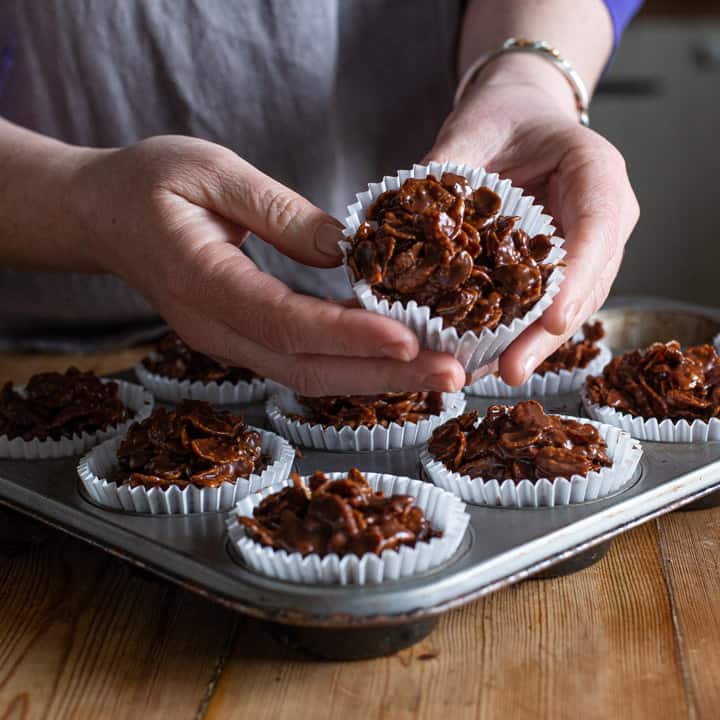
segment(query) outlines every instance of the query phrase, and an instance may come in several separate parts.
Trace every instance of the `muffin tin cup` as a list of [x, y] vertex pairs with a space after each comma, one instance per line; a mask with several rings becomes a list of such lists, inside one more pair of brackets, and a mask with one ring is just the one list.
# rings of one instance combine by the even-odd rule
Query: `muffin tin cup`
[[270, 432], [258, 429], [262, 436], [262, 445], [264, 452], [269, 452], [272, 461], [262, 473], [239, 479], [234, 483], [224, 483], [216, 488], [202, 488], [192, 485], [182, 488], [173, 485], [166, 489], [160, 488], [131, 487], [127, 484], [118, 484], [107, 479], [118, 465], [116, 453], [123, 437], [113, 438], [94, 449], [79, 461], [77, 469], [82, 484], [91, 500], [106, 508], [126, 512], [159, 515], [183, 515], [193, 513], [228, 511], [244, 496], [276, 483], [284, 481], [289, 475], [295, 456], [294, 450], [285, 440]]
[[205, 401], [217, 405], [248, 404], [264, 400], [270, 392], [270, 385], [268, 380], [254, 379], [249, 382], [209, 382], [181, 380], [164, 376], [147, 370], [141, 362], [134, 367], [135, 374], [142, 385], [146, 388], [159, 400], [170, 403], [176, 404], [185, 399]]
[[[501, 197], [502, 203], [499, 214], [521, 217], [518, 226], [530, 235], [545, 234], [552, 236], [555, 229], [551, 217], [542, 213], [542, 206], [533, 204], [534, 197], [523, 195], [522, 189], [514, 187], [508, 179], [501, 180], [498, 174], [490, 174], [481, 168], [475, 169], [465, 165], [432, 162], [428, 165], [414, 165], [412, 170], [400, 170], [396, 176], [386, 176], [380, 183], [370, 183], [367, 191], [357, 194], [357, 202], [348, 207], [348, 216], [345, 220], [344, 239], [340, 242], [346, 270], [356, 296], [365, 309], [394, 319], [410, 327], [416, 334], [423, 348], [449, 353], [459, 361], [467, 373], [471, 373], [497, 359], [510, 343], [543, 314], [559, 291], [564, 271], [557, 267], [550, 276], [543, 296], [524, 316], [493, 330], [484, 329], [478, 334], [471, 331], [461, 334], [453, 327], [443, 328], [443, 318], [431, 315], [429, 306], [420, 306], [413, 300], [406, 303], [377, 298], [366, 280], [356, 281], [347, 261], [353, 238], [359, 226], [366, 218], [367, 210], [379, 195], [388, 190], [396, 190], [409, 178], [421, 179], [432, 173], [438, 178], [446, 171], [464, 176], [473, 188], [487, 186]], [[547, 262], [560, 261], [566, 254], [562, 247], [564, 239], [552, 237], [553, 246]]]
[[[237, 520], [237, 516], [252, 516], [253, 510], [266, 496], [292, 484], [290, 479], [242, 499], [228, 519], [228, 532], [230, 540], [245, 564], [258, 573], [277, 579], [298, 583], [355, 585], [374, 584], [398, 580], [424, 572], [448, 561], [457, 550], [465, 534], [469, 521], [464, 504], [452, 494], [419, 480], [387, 474], [366, 473], [365, 477], [373, 489], [382, 491], [386, 496], [397, 494], [413, 495], [433, 527], [443, 533], [442, 537], [384, 552], [379, 556], [369, 553], [362, 556], [350, 555], [342, 557], [333, 554], [322, 557], [318, 554], [302, 555], [264, 546], [247, 536], [243, 527]], [[331, 479], [346, 478], [346, 473], [328, 473]]]
[[627, 413], [623, 413], [609, 406], [602, 406], [592, 402], [583, 388], [581, 397], [584, 408], [588, 415], [599, 422], [608, 424], [621, 429], [637, 439], [645, 441], [680, 443], [696, 443], [720, 440], [720, 419], [714, 417], [708, 421], [695, 420], [690, 423], [686, 420], [678, 420], [636, 417]]
[[[58, 440], [48, 439], [43, 440], [36, 438], [29, 440], [19, 438], [9, 439], [7, 435], [0, 436], [0, 458], [20, 460], [42, 460], [62, 458], [82, 454], [94, 446], [108, 439], [125, 433], [131, 424], [148, 418], [154, 407], [153, 396], [141, 386], [120, 380], [102, 380], [103, 382], [115, 382], [119, 387], [119, 398], [126, 407], [134, 411], [135, 415], [122, 423], [93, 433], [85, 432], [68, 437], [63, 437]], [[16, 388], [21, 393], [24, 389], [24, 385]]]
[[533, 374], [526, 383], [519, 386], [510, 386], [499, 377], [493, 374], [485, 376], [463, 390], [472, 396], [525, 399], [540, 396], [555, 395], [577, 391], [582, 387], [587, 377], [601, 373], [606, 364], [612, 359], [612, 351], [602, 343], [597, 343], [601, 353], [584, 368], [576, 368], [572, 370], [562, 369], [558, 372], [548, 372], [544, 374]]
[[341, 451], [383, 451], [414, 447], [422, 444], [429, 439], [434, 429], [448, 420], [461, 414], [465, 410], [466, 401], [463, 393], [443, 393], [444, 410], [438, 415], [433, 415], [416, 423], [408, 422], [401, 424], [394, 422], [385, 427], [379, 425], [354, 428], [348, 426], [340, 428], [315, 423], [292, 420], [287, 417], [287, 413], [301, 413], [303, 409], [292, 391], [285, 388], [279, 389], [266, 403], [266, 414], [273, 429], [281, 436], [302, 447], [336, 452]]
[[617, 428], [588, 420], [570, 418], [594, 425], [607, 444], [609, 457], [613, 460], [613, 466], [590, 472], [587, 476], [574, 475], [569, 478], [540, 479], [536, 481], [526, 479], [518, 481], [476, 478], [450, 471], [444, 464], [434, 458], [426, 447], [420, 452], [420, 460], [426, 476], [436, 485], [455, 494], [470, 504], [509, 507], [553, 507], [587, 502], [608, 496], [620, 490], [631, 481], [642, 455], [641, 447], [625, 432]]

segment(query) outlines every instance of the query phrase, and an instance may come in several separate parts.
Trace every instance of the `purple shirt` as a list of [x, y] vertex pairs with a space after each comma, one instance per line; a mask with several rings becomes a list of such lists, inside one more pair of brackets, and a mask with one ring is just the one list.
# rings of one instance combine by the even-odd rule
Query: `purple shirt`
[[643, 4], [643, 0], [604, 0], [612, 20], [614, 31], [614, 49], [617, 48], [621, 35], [629, 23], [639, 10]]

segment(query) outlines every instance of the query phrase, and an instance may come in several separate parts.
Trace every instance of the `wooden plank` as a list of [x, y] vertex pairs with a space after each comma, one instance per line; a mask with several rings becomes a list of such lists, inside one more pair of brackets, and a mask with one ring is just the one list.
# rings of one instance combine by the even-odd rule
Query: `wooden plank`
[[720, 683], [717, 678], [720, 665], [720, 507], [705, 511], [673, 513], [660, 519], [660, 541], [672, 603], [681, 657], [688, 684], [690, 701], [695, 717], [713, 719], [720, 713]]
[[[236, 629], [236, 615], [164, 582], [153, 579], [95, 549], [50, 530], [30, 530], [27, 520], [16, 521], [2, 511], [0, 541], [0, 716], [1, 720], [66, 719], [195, 719], [214, 680], [219, 663], [228, 650]], [[29, 542], [26, 552], [18, 552], [18, 545], [7, 541], [11, 521], [28, 536], [47, 535], [45, 543]]]
[[[318, 662], [276, 645], [253, 620], [243, 620], [162, 582], [146, 578], [124, 564], [49, 531], [0, 515], [0, 720], [43, 718], [196, 718], [217, 718], [295, 718], [299, 714], [314, 718], [433, 718], [451, 713], [454, 720], [469, 718], [680, 718], [697, 708], [699, 717], [713, 717], [719, 701], [712, 668], [717, 667], [718, 623], [718, 568], [699, 547], [717, 548], [718, 528], [678, 515], [662, 523], [668, 580], [676, 601], [675, 627], [682, 642], [678, 651], [655, 525], [648, 525], [616, 540], [608, 559], [581, 574], [552, 581], [532, 581], [499, 593], [444, 617], [438, 630], [423, 643], [386, 659], [349, 664]], [[0, 356], [0, 378], [23, 382], [34, 372], [76, 365], [102, 374], [132, 366], [147, 348], [118, 353], [71, 356]], [[232, 654], [213, 694], [215, 680], [233, 636]]]
[[617, 539], [606, 559], [582, 573], [550, 581], [530, 581], [498, 593], [446, 616], [432, 637], [412, 648], [385, 659], [346, 664], [305, 660], [296, 652], [280, 648], [253, 624], [243, 625], [208, 710], [207, 720], [242, 718], [288, 720], [299, 717], [389, 719], [542, 718], [684, 718], [687, 714], [686, 696], [674, 639], [670, 606], [664, 581], [655, 525], [651, 523]]
[[92, 370], [97, 374], [107, 374], [130, 368], [138, 362], [140, 358], [147, 354], [149, 345], [121, 350], [87, 354], [82, 353], [66, 354], [0, 354], [0, 382], [11, 380], [17, 384], [24, 384], [34, 373], [49, 371], [58, 371], [62, 372], [73, 365], [82, 370]]

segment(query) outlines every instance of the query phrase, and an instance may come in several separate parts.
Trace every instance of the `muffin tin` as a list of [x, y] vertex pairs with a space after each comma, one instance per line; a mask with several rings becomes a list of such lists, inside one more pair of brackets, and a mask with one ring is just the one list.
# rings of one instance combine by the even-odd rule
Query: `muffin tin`
[[[505, 508], [468, 506], [471, 524], [458, 551], [446, 565], [406, 580], [382, 584], [350, 587], [293, 584], [264, 577], [241, 565], [226, 542], [224, 514], [154, 517], [104, 510], [83, 496], [76, 472], [77, 458], [30, 462], [0, 460], [0, 501], [222, 604], [269, 622], [270, 629], [284, 640], [323, 657], [350, 659], [383, 655], [416, 642], [431, 631], [441, 613], [533, 575], [556, 576], [584, 568], [604, 555], [612, 537], [656, 516], [699, 500], [706, 504], [720, 495], [720, 467], [720, 443], [694, 444], [645, 443], [641, 465], [629, 487], [608, 498], [582, 504], [552, 508]], [[600, 312], [608, 331], [608, 343], [617, 351], [680, 335], [685, 342], [709, 341], [720, 329], [720, 312], [691, 306], [639, 300]], [[297, 471], [306, 474], [315, 470], [342, 471], [354, 466], [367, 471], [419, 476], [417, 449], [370, 453], [330, 453], [306, 449], [296, 461]], [[581, 412], [577, 395], [542, 398], [547, 410], [571, 414]], [[263, 407], [257, 404], [244, 410], [249, 424], [263, 423]], [[493, 399], [468, 397], [468, 407], [483, 410]]]

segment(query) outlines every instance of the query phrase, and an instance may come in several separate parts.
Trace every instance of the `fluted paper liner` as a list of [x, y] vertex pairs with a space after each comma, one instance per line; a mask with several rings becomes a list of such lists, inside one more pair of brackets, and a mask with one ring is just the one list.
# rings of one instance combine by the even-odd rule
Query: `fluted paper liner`
[[600, 354], [596, 357], [584, 368], [576, 368], [572, 370], [562, 369], [558, 372], [548, 372], [544, 374], [533, 374], [526, 383], [519, 386], [511, 386], [506, 383], [498, 376], [491, 374], [483, 377], [464, 389], [466, 393], [472, 396], [524, 399], [545, 395], [556, 395], [578, 391], [583, 385], [587, 376], [601, 373], [606, 364], [612, 359], [612, 351], [605, 345], [599, 342]]
[[[555, 229], [551, 217], [542, 213], [542, 206], [533, 204], [534, 197], [523, 195], [522, 189], [513, 186], [509, 180], [501, 180], [497, 173], [488, 173], [482, 168], [475, 169], [465, 165], [432, 162], [428, 165], [414, 165], [412, 170], [400, 170], [396, 176], [386, 176], [380, 183], [370, 183], [367, 191], [357, 194], [357, 202], [348, 207], [348, 216], [345, 220], [344, 239], [340, 243], [348, 276], [358, 300], [365, 309], [393, 318], [410, 327], [416, 334], [423, 348], [450, 353], [461, 363], [467, 373], [471, 373], [495, 360], [521, 332], [538, 319], [549, 306], [559, 291], [563, 275], [562, 268], [556, 268], [550, 276], [544, 294], [527, 314], [493, 330], [483, 329], [479, 334], [469, 331], [460, 335], [454, 327], [443, 328], [443, 318], [432, 317], [429, 306], [420, 306], [413, 300], [406, 304], [376, 298], [369, 284], [363, 279], [357, 281], [347, 263], [352, 239], [361, 223], [365, 220], [368, 208], [383, 191], [399, 189], [403, 182], [410, 178], [422, 179], [432, 174], [439, 178], [446, 171], [465, 176], [474, 190], [485, 185], [501, 196], [502, 204], [498, 214], [517, 216], [521, 218], [517, 226], [532, 236], [539, 234], [553, 235]], [[546, 262], [554, 262], [564, 257], [563, 238], [552, 237], [553, 247]]]
[[519, 481], [476, 478], [450, 471], [444, 464], [434, 458], [426, 446], [421, 452], [420, 459], [425, 474], [434, 484], [451, 492], [470, 504], [512, 507], [534, 507], [570, 505], [589, 501], [608, 496], [620, 490], [631, 481], [642, 455], [642, 449], [627, 433], [615, 427], [577, 418], [569, 418], [594, 425], [608, 445], [607, 455], [613, 460], [613, 466], [590, 472], [585, 476], [575, 474], [569, 478], [540, 479], [533, 481], [527, 479]]
[[273, 429], [280, 435], [295, 444], [303, 447], [335, 452], [340, 451], [384, 451], [418, 446], [427, 441], [435, 428], [464, 411], [466, 403], [463, 393], [443, 393], [443, 410], [440, 414], [431, 416], [416, 423], [406, 422], [401, 424], [394, 422], [385, 427], [381, 425], [337, 428], [333, 426], [326, 427], [320, 424], [293, 420], [288, 417], [286, 413], [295, 413], [302, 414], [303, 408], [292, 391], [286, 388], [279, 389], [266, 403], [266, 414]]
[[713, 344], [717, 352], [720, 353], [720, 334], [719, 334], [715, 336], [713, 340]]
[[231, 509], [240, 498], [270, 485], [283, 481], [289, 476], [295, 456], [294, 450], [285, 440], [270, 432], [254, 428], [261, 433], [263, 453], [270, 454], [271, 462], [261, 474], [252, 474], [247, 478], [240, 478], [234, 483], [226, 482], [216, 488], [202, 488], [192, 485], [182, 488], [173, 485], [166, 489], [158, 488], [132, 487], [128, 484], [118, 484], [108, 479], [117, 465], [117, 450], [123, 438], [114, 438], [98, 446], [82, 458], [77, 468], [83, 486], [92, 500], [105, 507], [126, 512], [160, 515], [178, 515], [194, 513], [226, 511]]
[[[387, 550], [379, 556], [369, 553], [362, 556], [348, 555], [343, 557], [333, 554], [322, 557], [316, 553], [305, 556], [265, 546], [247, 536], [243, 527], [237, 520], [237, 516], [252, 516], [253, 509], [268, 495], [279, 491], [293, 483], [289, 480], [249, 496], [240, 501], [228, 519], [228, 533], [231, 541], [246, 564], [258, 573], [285, 581], [316, 584], [370, 584], [397, 580], [427, 571], [449, 560], [459, 547], [468, 526], [469, 517], [462, 502], [452, 494], [419, 480], [387, 474], [365, 473], [365, 477], [373, 489], [382, 491], [387, 497], [396, 494], [413, 495], [433, 528], [442, 531], [442, 537], [416, 543], [415, 547], [403, 546], [396, 550]], [[334, 480], [346, 477], [347, 473], [331, 473], [327, 476]]]
[[269, 381], [262, 379], [254, 379], [249, 382], [207, 382], [175, 379], [149, 371], [141, 362], [135, 366], [134, 371], [139, 381], [146, 388], [159, 400], [175, 404], [185, 399], [205, 401], [215, 405], [246, 404], [257, 402], [265, 399], [269, 393]]
[[[39, 460], [63, 458], [82, 454], [92, 447], [108, 439], [125, 433], [132, 423], [146, 419], [151, 414], [154, 404], [153, 396], [140, 385], [119, 380], [109, 379], [102, 379], [103, 382], [115, 382], [119, 387], [119, 398], [124, 405], [135, 412], [133, 417], [119, 424], [91, 433], [85, 432], [56, 440], [50, 438], [43, 440], [36, 438], [25, 440], [19, 437], [10, 440], [7, 435], [0, 436], [0, 458], [27, 460]], [[19, 386], [14, 389], [22, 392], [25, 387]]]
[[584, 408], [588, 415], [599, 422], [608, 424], [621, 429], [636, 439], [646, 441], [686, 443], [714, 441], [720, 440], [720, 419], [712, 417], [709, 421], [697, 420], [690, 422], [684, 419], [678, 420], [638, 417], [617, 410], [609, 406], [603, 406], [592, 402], [584, 388], [581, 395]]

